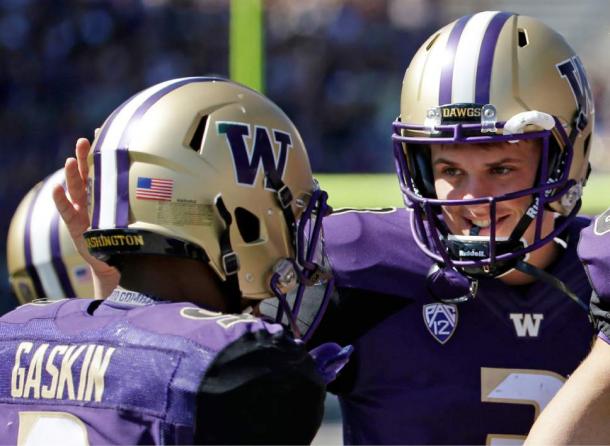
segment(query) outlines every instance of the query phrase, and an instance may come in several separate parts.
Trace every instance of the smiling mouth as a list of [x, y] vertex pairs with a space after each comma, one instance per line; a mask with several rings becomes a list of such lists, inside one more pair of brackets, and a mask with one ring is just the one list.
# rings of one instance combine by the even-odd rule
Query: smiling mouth
[[[475, 219], [465, 218], [467, 225], [469, 225], [468, 231], [469, 235], [489, 236], [491, 231], [491, 219]], [[496, 226], [496, 235], [498, 235], [499, 230], [504, 222], [508, 219], [509, 215], [505, 215], [496, 219], [495, 228]]]

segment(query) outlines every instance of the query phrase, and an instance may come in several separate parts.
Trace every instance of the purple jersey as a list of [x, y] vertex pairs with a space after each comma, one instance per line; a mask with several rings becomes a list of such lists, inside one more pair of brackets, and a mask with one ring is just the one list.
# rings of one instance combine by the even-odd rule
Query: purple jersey
[[[266, 323], [251, 316], [214, 313], [191, 304], [154, 301], [147, 296], [118, 289], [104, 302], [87, 299], [62, 300], [49, 303], [27, 304], [2, 317], [0, 325], [0, 444], [24, 444], [28, 442], [63, 443], [65, 438], [72, 438], [75, 444], [145, 444], [194, 443], [197, 411], [214, 413], [214, 407], [202, 406], [199, 396], [206, 371], [214, 366], [214, 360], [231, 345], [251, 334], [258, 337], [261, 332], [271, 336], [282, 334], [281, 326]], [[246, 378], [240, 370], [232, 376], [231, 391], [239, 386]], [[220, 388], [213, 375], [211, 395]], [[279, 344], [276, 338], [273, 342], [275, 350]]]
[[[481, 279], [477, 299], [457, 305], [444, 305], [433, 300], [427, 293], [425, 281], [431, 262], [418, 248], [409, 229], [410, 210], [401, 209], [387, 212], [347, 212], [327, 218], [324, 228], [329, 258], [334, 269], [339, 290], [339, 317], [333, 321], [338, 330], [350, 330], [350, 325], [361, 325], [367, 329], [353, 329], [356, 339], [341, 339], [353, 342], [355, 349], [348, 367], [335, 388], [340, 397], [344, 423], [344, 441], [349, 444], [477, 444], [522, 441], [537, 415], [588, 352], [592, 331], [585, 312], [565, 295], [545, 283], [537, 282], [527, 286], [507, 286], [499, 280]], [[565, 236], [566, 250], [547, 270], [561, 280], [587, 303], [591, 292], [585, 273], [576, 256], [576, 245], [581, 228], [587, 224], [586, 219], [576, 219]], [[387, 310], [383, 318], [376, 314], [372, 323], [365, 320], [382, 304]], [[404, 304], [388, 305], [388, 295]], [[357, 296], [363, 305], [349, 305]]]
[[600, 333], [600, 337], [610, 344], [610, 208], [594, 220], [589, 227], [582, 231], [581, 237], [578, 248], [578, 254], [584, 264], [594, 291], [594, 295], [591, 301], [591, 310], [595, 320], [596, 326]]

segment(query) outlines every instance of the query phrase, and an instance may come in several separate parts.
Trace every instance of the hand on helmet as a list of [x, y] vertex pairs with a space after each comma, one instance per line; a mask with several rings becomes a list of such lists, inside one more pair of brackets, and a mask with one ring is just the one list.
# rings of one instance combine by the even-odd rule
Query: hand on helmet
[[76, 144], [76, 158], [67, 158], [65, 165], [65, 176], [68, 195], [61, 185], [57, 185], [53, 191], [53, 198], [59, 213], [64, 221], [79, 253], [92, 269], [95, 297], [103, 298], [109, 295], [118, 284], [120, 277], [119, 271], [89, 254], [83, 234], [90, 227], [90, 222], [87, 207], [87, 186], [88, 170], [87, 157], [91, 147], [89, 141], [85, 138], [79, 138]]

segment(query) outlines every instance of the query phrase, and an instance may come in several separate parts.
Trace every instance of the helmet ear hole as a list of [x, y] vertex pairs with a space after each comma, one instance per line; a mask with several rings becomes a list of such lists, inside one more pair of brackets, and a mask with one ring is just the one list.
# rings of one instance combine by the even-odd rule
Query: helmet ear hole
[[518, 28], [518, 44], [520, 48], [526, 47], [529, 43], [528, 35], [526, 30], [522, 28]]
[[203, 139], [208, 118], [208, 115], [202, 115], [199, 119], [196, 127], [189, 143], [190, 148], [196, 152], [200, 153], [202, 147]]
[[247, 243], [252, 243], [258, 241], [260, 238], [260, 222], [257, 216], [244, 208], [238, 207], [235, 210], [235, 218], [238, 229], [243, 240]]

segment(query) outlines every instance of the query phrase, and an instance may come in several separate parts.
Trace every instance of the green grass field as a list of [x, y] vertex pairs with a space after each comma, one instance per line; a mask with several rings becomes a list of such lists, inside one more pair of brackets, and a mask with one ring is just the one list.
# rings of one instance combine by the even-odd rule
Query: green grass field
[[[399, 190], [397, 177], [393, 174], [317, 174], [316, 177], [319, 181], [323, 189], [329, 193], [329, 203], [336, 208], [346, 207], [361, 208], [392, 207], [402, 207], [402, 199]], [[584, 193], [582, 213], [592, 215], [598, 214], [610, 206], [610, 174], [592, 174]]]

